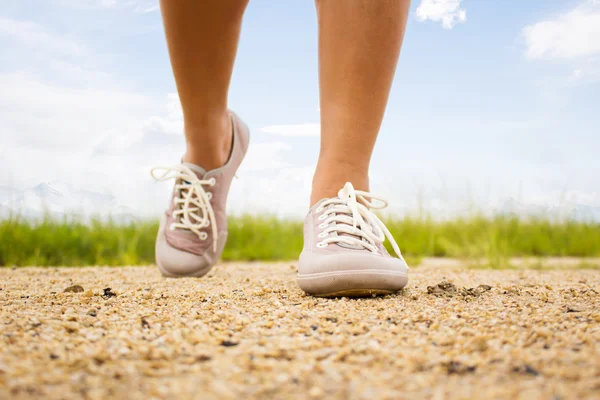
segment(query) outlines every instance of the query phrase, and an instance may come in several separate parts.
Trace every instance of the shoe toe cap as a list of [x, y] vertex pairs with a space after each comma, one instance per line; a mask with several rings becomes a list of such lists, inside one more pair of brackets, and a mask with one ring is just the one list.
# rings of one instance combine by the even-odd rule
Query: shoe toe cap
[[201, 255], [199, 255], [182, 250], [172, 246], [167, 241], [164, 232], [163, 226], [161, 223], [157, 237], [155, 250], [156, 262], [162, 274], [169, 277], [199, 277], [204, 275], [209, 272], [212, 267], [218, 260], [220, 252], [215, 253], [211, 246]]
[[196, 276], [202, 276], [209, 272], [213, 264], [206, 255], [198, 255], [177, 249], [171, 246], [164, 240], [158, 239], [156, 245], [156, 262], [162, 274], [171, 277]]
[[302, 252], [298, 268], [297, 281], [300, 287], [309, 294], [326, 297], [343, 295], [360, 296], [376, 293], [390, 293], [402, 289], [408, 282], [408, 267], [403, 259], [388, 257], [376, 256], [367, 253], [345, 252], [335, 254], [326, 255], [307, 252]]
[[386, 256], [376, 256], [367, 252], [356, 252], [348, 251], [337, 253], [333, 253], [328, 255], [304, 251], [301, 255], [299, 265], [299, 273], [308, 274], [326, 272], [366, 270], [375, 270], [395, 272], [407, 273], [409, 269], [404, 259]]

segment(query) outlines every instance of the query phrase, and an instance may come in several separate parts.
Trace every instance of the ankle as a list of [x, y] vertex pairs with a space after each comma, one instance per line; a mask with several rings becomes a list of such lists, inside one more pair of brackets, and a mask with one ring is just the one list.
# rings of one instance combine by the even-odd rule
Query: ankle
[[186, 119], [185, 124], [186, 146], [186, 152], [183, 158], [184, 161], [197, 165], [203, 168], [207, 171], [223, 166], [228, 160], [231, 151], [232, 143], [232, 129], [231, 120], [227, 112], [226, 114], [213, 117], [196, 118], [192, 121]]
[[356, 190], [369, 191], [368, 167], [363, 167], [355, 164], [343, 163], [328, 163], [319, 161], [313, 180], [311, 198], [310, 202], [311, 206], [315, 204], [322, 199], [336, 197], [338, 192], [347, 182], [351, 182]]

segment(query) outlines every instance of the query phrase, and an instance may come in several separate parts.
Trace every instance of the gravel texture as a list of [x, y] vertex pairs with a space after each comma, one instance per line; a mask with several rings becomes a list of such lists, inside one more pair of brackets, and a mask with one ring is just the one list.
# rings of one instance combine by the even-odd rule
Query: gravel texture
[[267, 399], [288, 398], [374, 399], [421, 398], [473, 398], [572, 399], [600, 398], [600, 272], [596, 270], [471, 270], [452, 267], [436, 268], [428, 266], [412, 268], [408, 287], [397, 295], [364, 299], [321, 299], [306, 296], [295, 284], [296, 266], [289, 264], [238, 263], [218, 265], [207, 277], [196, 279], [164, 279], [154, 267], [94, 268], [0, 268], [0, 398], [129, 398]]

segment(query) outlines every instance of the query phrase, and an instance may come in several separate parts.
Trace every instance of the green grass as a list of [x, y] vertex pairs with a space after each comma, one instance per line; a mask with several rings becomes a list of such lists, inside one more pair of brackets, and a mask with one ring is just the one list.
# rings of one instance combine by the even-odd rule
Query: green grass
[[[557, 256], [600, 257], [600, 224], [570, 221], [554, 221], [543, 219], [526, 219], [505, 216], [492, 218], [475, 216], [447, 221], [439, 221], [426, 217], [422, 218], [408, 217], [400, 219], [388, 218], [385, 222], [401, 247], [403, 253], [413, 264], [422, 257], [454, 257], [471, 260], [496, 268], [508, 268], [510, 257], [553, 257]], [[127, 224], [120, 224], [113, 221], [94, 221], [90, 223], [69, 219], [57, 220], [48, 217], [36, 223], [16, 217], [0, 221], [0, 266], [43, 265], [47, 266], [116, 265], [152, 264], [154, 259], [154, 241], [158, 223], [154, 221], [140, 221]], [[295, 260], [302, 247], [302, 222], [294, 220], [282, 220], [268, 216], [238, 216], [230, 219], [228, 244], [222, 259], [229, 261], [280, 260]]]

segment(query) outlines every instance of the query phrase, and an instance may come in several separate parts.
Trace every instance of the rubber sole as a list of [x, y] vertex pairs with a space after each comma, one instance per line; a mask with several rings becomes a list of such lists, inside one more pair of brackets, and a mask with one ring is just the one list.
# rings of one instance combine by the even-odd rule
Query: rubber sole
[[314, 294], [315, 297], [331, 298], [342, 297], [355, 297], [359, 298], [362, 297], [374, 297], [382, 295], [390, 295], [395, 293], [396, 291], [385, 290], [377, 289], [353, 289], [349, 290], [345, 290], [331, 293], [321, 294]]
[[379, 270], [368, 269], [366, 270], [353, 270], [315, 273], [311, 274], [298, 274], [297, 281], [301, 289], [308, 294], [318, 297], [371, 297], [379, 295], [387, 295], [398, 291], [405, 287], [408, 281], [408, 276], [407, 272], [401, 271]]
[[194, 277], [198, 278], [203, 276], [207, 274], [211, 270], [213, 266], [210, 266], [206, 268], [198, 270], [199, 271], [194, 271], [188, 274], [175, 274], [171, 273], [163, 268], [159, 262], [157, 262], [157, 265], [159, 270], [164, 277], [173, 278], [179, 278]]

